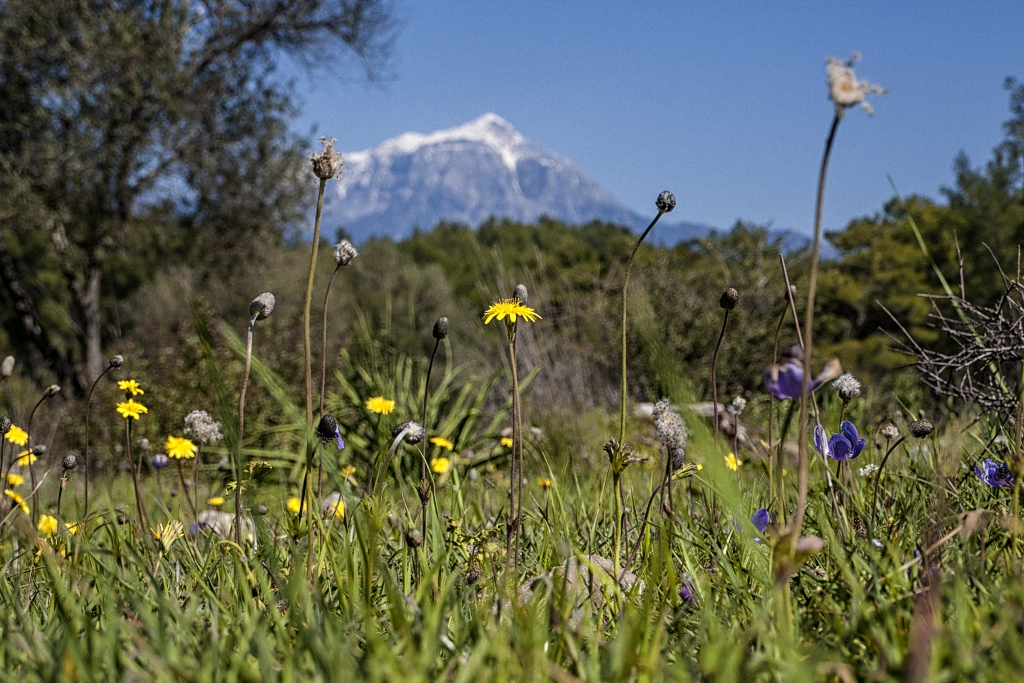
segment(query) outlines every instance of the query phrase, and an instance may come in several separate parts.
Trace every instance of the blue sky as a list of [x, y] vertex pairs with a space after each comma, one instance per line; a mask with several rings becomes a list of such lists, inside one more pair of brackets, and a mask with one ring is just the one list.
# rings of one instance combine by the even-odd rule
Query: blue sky
[[679, 201], [675, 217], [727, 228], [740, 219], [808, 232], [812, 226], [816, 176], [832, 112], [825, 83], [824, 58], [862, 52], [857, 76], [890, 88], [891, 95], [874, 98], [875, 116], [851, 109], [839, 129], [830, 169], [823, 219], [825, 230], [843, 228], [852, 218], [877, 213], [892, 193], [885, 175], [890, 173], [902, 193], [939, 197], [939, 187], [953, 183], [952, 161], [962, 149], [976, 166], [987, 160], [1009, 116], [1005, 77], [1024, 79], [1024, 2], [590, 2], [455, 0], [395, 0], [402, 26], [388, 77], [379, 85], [366, 85], [351, 68], [296, 77], [301, 113], [293, 128], [314, 143], [313, 132], [338, 138], [341, 151], [362, 150], [409, 130], [425, 132], [458, 125], [489, 111], [497, 112], [531, 140], [574, 161], [627, 206], [647, 215], [661, 189], [673, 190]]

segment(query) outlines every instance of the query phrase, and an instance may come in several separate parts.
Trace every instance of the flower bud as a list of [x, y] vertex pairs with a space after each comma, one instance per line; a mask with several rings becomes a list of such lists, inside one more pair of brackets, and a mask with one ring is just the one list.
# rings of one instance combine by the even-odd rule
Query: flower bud
[[526, 286], [523, 284], [518, 284], [515, 288], [513, 294], [513, 298], [519, 300], [520, 304], [526, 305], [528, 300], [528, 292]]
[[330, 414], [324, 414], [321, 418], [316, 428], [316, 435], [322, 442], [326, 443], [335, 440], [337, 436], [339, 428], [335, 417]]
[[45, 390], [44, 395], [45, 398], [49, 398], [57, 395], [60, 391], [60, 386], [56, 384], [52, 384]]
[[722, 295], [719, 302], [720, 307], [727, 310], [731, 310], [734, 309], [739, 298], [739, 293], [735, 288], [729, 287]]
[[148, 438], [142, 438], [139, 445], [140, 449], [144, 452], [150, 450], [150, 442]]
[[447, 337], [449, 330], [449, 319], [444, 316], [438, 318], [434, 325], [432, 333], [434, 338], [438, 340], [442, 340]]
[[917, 438], [923, 438], [934, 432], [934, 425], [930, 422], [926, 420], [920, 420], [912, 422], [908, 425], [908, 429], [913, 436]]
[[656, 203], [656, 205], [660, 213], [667, 213], [672, 211], [676, 205], [676, 199], [673, 193], [668, 191], [664, 191], [659, 194]]
[[40, 444], [33, 447], [31, 452], [38, 457], [44, 456], [47, 453], [48, 449], [45, 444]]
[[321, 142], [323, 146], [322, 152], [318, 153], [312, 153], [310, 157], [314, 173], [320, 180], [327, 180], [335, 177], [339, 175], [342, 169], [343, 165], [341, 154], [333, 150], [337, 139], [328, 140], [326, 137], [322, 137]]
[[108, 362], [109, 366], [113, 368], [118, 368], [123, 365], [125, 360], [123, 355], [118, 354], [111, 357]]
[[890, 423], [881, 430], [881, 436], [887, 440], [891, 441], [897, 439], [899, 436], [899, 430], [894, 424]]
[[423, 540], [421, 532], [417, 529], [414, 528], [407, 531], [405, 535], [405, 539], [408, 546], [414, 548], [419, 548], [422, 544]]
[[334, 256], [336, 263], [340, 266], [347, 266], [358, 254], [357, 250], [354, 247], [348, 240], [341, 240], [334, 248]]
[[158, 453], [153, 456], [151, 463], [152, 467], [157, 470], [161, 470], [169, 464], [169, 459], [167, 455], [162, 453]]
[[257, 504], [254, 509], [258, 515], [263, 516], [268, 513], [268, 507], [263, 504]]
[[12, 423], [8, 416], [4, 415], [5, 416], [0, 416], [0, 436], [6, 435], [9, 430], [11, 429]]
[[73, 471], [77, 466], [77, 457], [75, 453], [68, 453], [62, 461], [62, 468], [66, 471]]
[[250, 303], [249, 310], [250, 316], [255, 316], [257, 320], [261, 320], [267, 318], [274, 310], [276, 302], [274, 295], [269, 292], [264, 292], [258, 296]]
[[12, 374], [15, 366], [15, 357], [8, 355], [10, 356], [5, 357], [2, 363], [0, 363], [0, 377], [7, 378]]

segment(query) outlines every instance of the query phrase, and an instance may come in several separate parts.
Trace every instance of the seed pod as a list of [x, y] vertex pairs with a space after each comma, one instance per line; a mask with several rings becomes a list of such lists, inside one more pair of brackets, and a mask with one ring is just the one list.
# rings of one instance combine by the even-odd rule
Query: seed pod
[[258, 296], [250, 303], [249, 310], [250, 316], [256, 316], [257, 320], [262, 320], [268, 317], [274, 311], [276, 300], [273, 294], [269, 292], [264, 292]]
[[435, 339], [442, 340], [446, 338], [449, 332], [449, 319], [443, 315], [437, 319], [433, 328], [432, 334]]
[[398, 424], [392, 431], [391, 434], [392, 439], [397, 439], [401, 433], [405, 432], [404, 441], [410, 444], [415, 444], [423, 441], [426, 435], [425, 428], [415, 421], [409, 421]]
[[75, 470], [77, 466], [77, 457], [75, 453], [69, 453], [63, 458], [62, 465], [63, 468], [66, 472]]
[[926, 420], [920, 420], [912, 422], [908, 425], [908, 429], [913, 436], [917, 438], [923, 438], [934, 432], [934, 425], [930, 422]]
[[656, 205], [660, 213], [667, 213], [672, 211], [676, 205], [676, 199], [673, 193], [666, 191], [662, 191], [659, 195], [656, 201]]

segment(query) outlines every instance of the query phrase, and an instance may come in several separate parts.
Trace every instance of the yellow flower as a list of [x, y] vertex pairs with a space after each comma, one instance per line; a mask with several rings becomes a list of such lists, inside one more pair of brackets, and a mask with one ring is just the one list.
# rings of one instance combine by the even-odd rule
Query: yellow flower
[[12, 487], [16, 487], [23, 484], [25, 480], [23, 476], [13, 473], [9, 473], [7, 476], [8, 484]]
[[734, 453], [730, 453], [725, 459], [726, 465], [729, 469], [735, 472], [738, 471], [739, 466], [743, 465], [742, 461], [737, 458]]
[[17, 463], [19, 467], [24, 467], [32, 464], [38, 460], [37, 456], [30, 451], [26, 450], [18, 454], [17, 459]]
[[450, 464], [449, 459], [445, 457], [433, 458], [430, 463], [433, 472], [437, 474], [443, 474], [448, 471]]
[[543, 488], [550, 488], [552, 485], [552, 480], [547, 477], [537, 477], [537, 484]]
[[223, 505], [225, 501], [224, 497], [216, 496], [208, 499], [207, 502], [209, 506], [215, 507], [219, 507]]
[[504, 437], [499, 441], [503, 447], [512, 448], [514, 442], [511, 437]]
[[454, 449], [454, 444], [450, 441], [442, 437], [434, 437], [430, 439], [431, 443], [435, 445], [446, 449], [450, 451]]
[[177, 520], [172, 520], [164, 524], [159, 524], [156, 529], [150, 529], [154, 536], [155, 540], [159, 542], [163, 548], [164, 552], [169, 551], [171, 547], [176, 540], [184, 535], [184, 528], [182, 523]]
[[345, 505], [344, 501], [339, 499], [336, 504], [329, 508], [328, 512], [336, 518], [343, 519], [345, 515]]
[[28, 434], [25, 430], [13, 424], [5, 436], [7, 441], [18, 446], [25, 446], [28, 441]]
[[299, 498], [293, 496], [289, 497], [286, 504], [287, 510], [293, 514], [298, 514], [301, 508], [301, 502]]
[[58, 523], [55, 517], [44, 514], [40, 516], [37, 527], [38, 530], [43, 536], [48, 537], [53, 535], [58, 530]]
[[126, 419], [133, 418], [137, 420], [139, 419], [140, 414], [148, 413], [148, 408], [132, 399], [116, 404], [116, 411]]
[[340, 472], [342, 477], [348, 479], [352, 477], [356, 472], [356, 468], [351, 464], [344, 467]]
[[145, 393], [135, 379], [131, 379], [127, 380], [122, 380], [117, 382], [118, 388], [121, 390], [131, 394], [131, 396], [141, 395]]
[[521, 303], [519, 299], [502, 299], [490, 306], [485, 312], [483, 319], [485, 324], [489, 324], [493, 319], [504, 320], [507, 315], [509, 324], [515, 324], [518, 315], [522, 317], [529, 322], [533, 322], [541, 317], [532, 309]]
[[170, 457], [177, 459], [189, 459], [194, 458], [198, 449], [196, 445], [188, 439], [168, 435], [165, 445], [166, 454]]
[[81, 522], [73, 522], [69, 523], [66, 523], [66, 528], [69, 534], [73, 536], [78, 532], [81, 526]]
[[367, 399], [365, 407], [373, 413], [385, 415], [391, 413], [395, 407], [395, 401], [386, 399], [382, 396], [378, 396]]
[[10, 498], [12, 499], [14, 505], [20, 508], [25, 515], [29, 515], [30, 511], [29, 507], [23, 498], [15, 492], [9, 489], [5, 489], [4, 493]]
[[703, 469], [703, 465], [701, 464], [697, 464], [697, 471], [701, 471]]

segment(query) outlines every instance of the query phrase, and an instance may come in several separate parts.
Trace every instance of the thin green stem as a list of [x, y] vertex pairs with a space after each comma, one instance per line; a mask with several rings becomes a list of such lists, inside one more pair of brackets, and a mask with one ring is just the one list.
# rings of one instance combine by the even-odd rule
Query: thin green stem
[[429, 432], [427, 425], [427, 416], [429, 393], [429, 383], [436, 354], [440, 343], [440, 339], [435, 339], [435, 345], [431, 354], [425, 378], [422, 411], [422, 419], [421, 423], [425, 431], [424, 439], [421, 443], [421, 476], [419, 493], [421, 504], [421, 533], [425, 549], [427, 541], [427, 526], [426, 521], [428, 504], [430, 499], [428, 464], [426, 458], [427, 436]]
[[[319, 185], [312, 248], [303, 311], [303, 329], [306, 415], [306, 468], [303, 485], [304, 490], [309, 493], [308, 480], [312, 471], [313, 455], [313, 444], [312, 440], [313, 416], [310, 328], [310, 310], [320, 235], [324, 193], [327, 179], [321, 177]], [[312, 576], [313, 546], [313, 530], [312, 517], [308, 522], [307, 578]]]
[[239, 402], [238, 432], [237, 437], [234, 468], [235, 472], [235, 542], [241, 549], [241, 526], [240, 522], [242, 509], [241, 500], [242, 457], [241, 447], [244, 431], [244, 415], [245, 401], [251, 366], [253, 336], [254, 326], [259, 313], [253, 313], [251, 317], [247, 332], [246, 360]]
[[[720, 350], [726, 331], [729, 318], [729, 309], [725, 309], [725, 313], [721, 330], [715, 347], [713, 353], [711, 365], [711, 382], [713, 409], [713, 440], [717, 441], [719, 429], [719, 417], [717, 387], [717, 361]], [[734, 425], [738, 434], [738, 425]]]
[[89, 458], [90, 436], [91, 398], [96, 387], [104, 375], [115, 367], [108, 364], [108, 366], [96, 379], [91, 386], [87, 395], [85, 423], [85, 438], [83, 462], [84, 474], [84, 514], [80, 523], [83, 525], [87, 522], [89, 514], [89, 504], [90, 478], [89, 474], [90, 466]]
[[871, 526], [873, 534], [876, 520], [878, 492], [880, 483], [885, 466], [889, 457], [894, 450], [905, 440], [906, 436], [902, 436], [889, 447], [884, 456], [875, 475], [876, 477], [875, 481], [872, 508]]
[[821, 218], [828, 163], [837, 129], [842, 117], [841, 110], [837, 109], [826, 143], [820, 171], [815, 213], [814, 235], [808, 284], [808, 294], [804, 325], [804, 369], [800, 402], [798, 442], [799, 465], [798, 484], [798, 504], [793, 526], [794, 538], [798, 538], [802, 525], [806, 509], [808, 482], [808, 446], [806, 438], [809, 414], [809, 388], [812, 364], [814, 308], [819, 261], [821, 234]]

